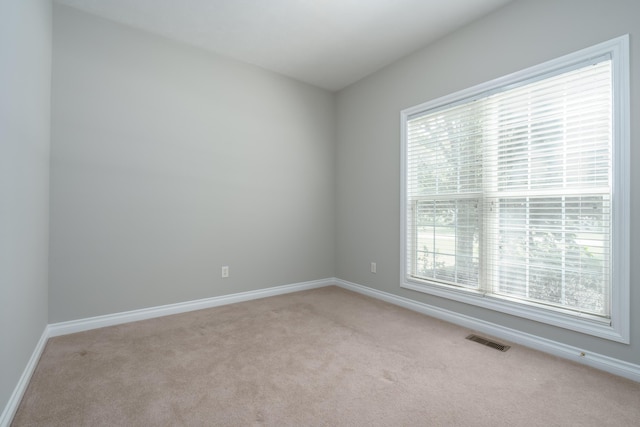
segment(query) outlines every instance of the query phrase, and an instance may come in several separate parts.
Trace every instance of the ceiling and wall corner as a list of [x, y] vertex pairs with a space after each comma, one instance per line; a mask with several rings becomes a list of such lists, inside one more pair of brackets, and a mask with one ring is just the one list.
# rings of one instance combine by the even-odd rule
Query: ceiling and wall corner
[[54, 0], [60, 3], [134, 27], [180, 41], [279, 73], [331, 91], [337, 91], [408, 54], [512, 1], [510, 0], [345, 0], [302, 1], [280, 0], [192, 0], [170, 1], [138, 0]]

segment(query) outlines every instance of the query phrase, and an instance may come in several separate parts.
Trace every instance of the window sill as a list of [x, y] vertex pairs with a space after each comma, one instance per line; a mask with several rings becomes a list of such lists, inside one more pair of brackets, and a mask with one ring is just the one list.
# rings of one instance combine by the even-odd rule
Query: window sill
[[532, 304], [523, 303], [484, 294], [474, 290], [469, 290], [462, 288], [453, 287], [405, 278], [401, 283], [402, 288], [408, 289], [460, 302], [523, 318], [613, 341], [629, 344], [629, 334], [624, 334], [608, 319], [603, 319], [590, 315], [570, 314], [557, 310]]

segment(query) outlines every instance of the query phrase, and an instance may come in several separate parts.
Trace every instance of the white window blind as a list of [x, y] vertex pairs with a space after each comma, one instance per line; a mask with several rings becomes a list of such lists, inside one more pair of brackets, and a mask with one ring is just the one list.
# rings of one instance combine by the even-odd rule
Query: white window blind
[[455, 101], [414, 110], [404, 116], [404, 169], [405, 280], [455, 289], [605, 321], [612, 318], [612, 251], [614, 235], [612, 208], [614, 165], [614, 78], [612, 53], [604, 53], [506, 85], [500, 85]]

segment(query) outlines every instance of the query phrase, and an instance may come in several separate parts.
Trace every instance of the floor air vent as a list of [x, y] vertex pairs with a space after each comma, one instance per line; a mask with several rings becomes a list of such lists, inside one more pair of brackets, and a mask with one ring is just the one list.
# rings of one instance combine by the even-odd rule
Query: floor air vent
[[510, 349], [510, 346], [501, 344], [484, 338], [473, 334], [466, 336], [466, 339], [473, 341], [492, 348], [505, 352], [509, 349]]

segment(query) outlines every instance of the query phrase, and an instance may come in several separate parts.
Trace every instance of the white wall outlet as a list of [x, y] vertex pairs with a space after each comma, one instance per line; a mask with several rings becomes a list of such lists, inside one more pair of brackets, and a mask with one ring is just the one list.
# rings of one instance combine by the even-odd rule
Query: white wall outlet
[[374, 273], [374, 275], [377, 271], [377, 266], [375, 262], [372, 262], [371, 265], [371, 273]]
[[222, 266], [221, 269], [221, 277], [224, 278], [228, 278], [229, 276], [229, 267], [227, 266]]

